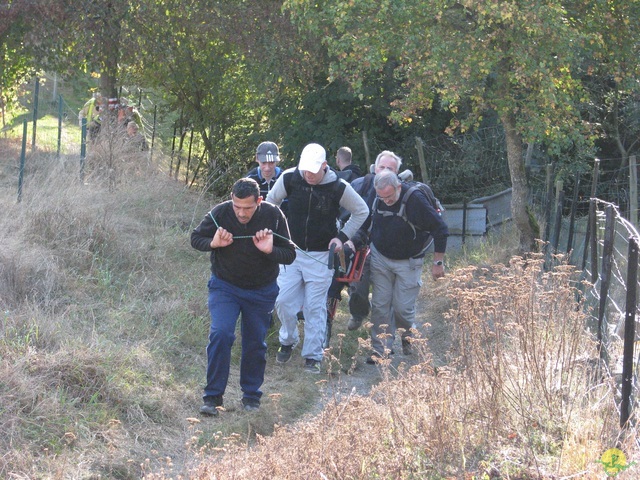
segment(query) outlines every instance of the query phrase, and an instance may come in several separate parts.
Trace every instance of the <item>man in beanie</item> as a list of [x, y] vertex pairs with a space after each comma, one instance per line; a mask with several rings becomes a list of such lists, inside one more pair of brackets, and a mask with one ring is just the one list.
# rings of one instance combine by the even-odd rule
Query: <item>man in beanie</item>
[[[329, 250], [332, 243], [338, 252], [344, 243], [355, 233], [368, 217], [369, 209], [364, 201], [349, 184], [327, 166], [326, 151], [320, 144], [312, 143], [303, 148], [298, 167], [285, 170], [267, 196], [267, 201], [279, 205], [288, 198], [288, 219], [292, 240], [300, 250], [292, 264], [285, 267], [281, 266], [278, 281], [280, 291], [275, 306], [281, 325], [279, 333], [280, 347], [276, 359], [280, 364], [290, 361], [293, 349], [299, 341], [297, 313], [302, 309], [304, 313], [304, 341], [301, 354], [305, 361], [305, 370], [312, 373], [320, 373], [326, 329], [327, 312], [326, 308], [327, 292], [335, 271], [328, 268]], [[350, 213], [349, 219], [339, 232], [337, 221], [341, 206]]]

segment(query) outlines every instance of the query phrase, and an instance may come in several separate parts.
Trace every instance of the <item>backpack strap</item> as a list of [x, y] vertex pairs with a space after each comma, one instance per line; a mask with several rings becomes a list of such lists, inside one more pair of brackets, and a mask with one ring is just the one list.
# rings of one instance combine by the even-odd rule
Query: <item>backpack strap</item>
[[287, 194], [287, 196], [289, 196], [291, 192], [291, 188], [292, 176], [294, 175], [298, 175], [299, 177], [299, 171], [297, 167], [296, 167], [294, 171], [290, 173], [284, 174], [283, 175], [283, 185]]
[[367, 173], [363, 178], [363, 181], [361, 185], [361, 187], [357, 193], [361, 196], [362, 196], [368, 192], [373, 182], [375, 174], [371, 173]]
[[416, 228], [414, 224], [408, 220], [406, 213], [406, 204], [409, 197], [416, 191], [420, 189], [416, 186], [410, 186], [405, 192], [402, 196], [400, 200], [401, 204], [398, 212], [382, 211], [378, 210], [377, 207], [378, 197], [375, 198], [372, 207], [372, 212], [376, 211], [375, 212], [384, 217], [389, 216], [399, 216], [412, 228], [415, 238], [417, 234]]

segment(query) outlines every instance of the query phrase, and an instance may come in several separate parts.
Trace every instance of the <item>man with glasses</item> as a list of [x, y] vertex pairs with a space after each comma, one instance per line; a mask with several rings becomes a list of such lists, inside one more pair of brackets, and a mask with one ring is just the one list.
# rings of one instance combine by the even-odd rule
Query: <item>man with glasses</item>
[[444, 276], [444, 258], [448, 233], [447, 225], [421, 190], [415, 188], [406, 200], [404, 215], [400, 212], [403, 196], [411, 187], [402, 181], [394, 171], [386, 170], [376, 174], [373, 182], [377, 198], [373, 204], [370, 220], [370, 257], [371, 281], [373, 285], [371, 320], [373, 326], [371, 332], [372, 353], [366, 363], [374, 364], [380, 359], [392, 353], [396, 329], [404, 329], [402, 336], [403, 354], [410, 350], [410, 332], [414, 327], [416, 302], [422, 283], [422, 268], [427, 247], [433, 238], [434, 247], [432, 274], [434, 279]]
[[[349, 284], [349, 309], [351, 317], [346, 327], [351, 331], [357, 330], [370, 313], [370, 305], [369, 294], [371, 285], [370, 270], [370, 259], [366, 258], [360, 281]], [[374, 173], [370, 173], [353, 181], [352, 186], [357, 193], [364, 199], [370, 209], [373, 205], [376, 195], [373, 182], [375, 175], [384, 171], [390, 171], [397, 175], [403, 160], [393, 152], [386, 150], [377, 155], [374, 165]], [[346, 245], [352, 249], [361, 248], [368, 243], [368, 232], [360, 229]]]

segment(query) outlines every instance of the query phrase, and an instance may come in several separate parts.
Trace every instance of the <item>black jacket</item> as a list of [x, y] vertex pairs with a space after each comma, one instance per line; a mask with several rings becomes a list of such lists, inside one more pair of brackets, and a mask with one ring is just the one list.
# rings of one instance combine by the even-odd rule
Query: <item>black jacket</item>
[[[286, 219], [279, 208], [265, 201], [261, 202], [248, 224], [241, 224], [234, 213], [232, 201], [230, 200], [215, 206], [191, 233], [191, 246], [199, 251], [210, 252], [211, 271], [217, 277], [240, 288], [249, 289], [261, 288], [275, 280], [279, 273], [279, 264], [292, 264], [295, 258], [295, 246], [289, 241], [290, 235]], [[210, 244], [219, 225], [235, 236], [253, 236], [259, 230], [267, 228], [274, 232], [274, 248], [270, 254], [265, 254], [254, 245], [252, 238], [237, 238], [229, 246], [212, 250]]]

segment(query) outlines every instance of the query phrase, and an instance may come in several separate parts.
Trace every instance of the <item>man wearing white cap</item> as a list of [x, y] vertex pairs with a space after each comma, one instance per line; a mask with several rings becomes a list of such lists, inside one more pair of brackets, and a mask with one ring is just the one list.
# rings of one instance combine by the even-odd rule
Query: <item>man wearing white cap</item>
[[246, 177], [256, 180], [260, 187], [260, 193], [264, 200], [282, 172], [282, 168], [278, 167], [280, 160], [278, 145], [270, 141], [266, 141], [259, 144], [256, 151], [256, 160], [258, 166], [249, 171]]
[[[288, 220], [292, 240], [299, 249], [293, 264], [281, 267], [278, 282], [280, 290], [275, 306], [281, 325], [279, 333], [280, 347], [276, 359], [279, 363], [287, 363], [299, 339], [297, 314], [302, 307], [304, 314], [304, 341], [302, 351], [306, 370], [312, 373], [320, 373], [327, 318], [326, 308], [327, 292], [335, 271], [328, 268], [329, 248], [332, 243], [338, 252], [344, 243], [355, 233], [368, 217], [369, 209], [366, 203], [345, 180], [338, 178], [337, 174], [327, 166], [326, 151], [320, 144], [311, 143], [303, 149], [298, 167], [284, 171], [267, 196], [267, 201], [279, 205], [288, 198]], [[349, 219], [339, 232], [337, 223], [340, 207], [351, 213]]]

